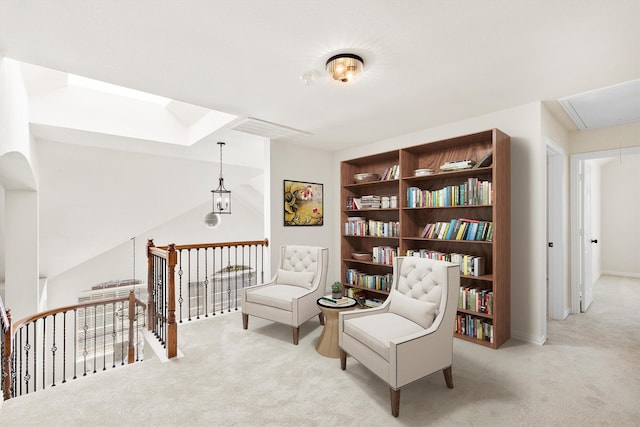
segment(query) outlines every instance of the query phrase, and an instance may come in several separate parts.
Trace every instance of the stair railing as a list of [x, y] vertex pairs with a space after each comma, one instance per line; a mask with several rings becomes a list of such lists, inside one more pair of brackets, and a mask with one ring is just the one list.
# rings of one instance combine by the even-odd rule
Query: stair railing
[[147, 244], [148, 270], [148, 328], [166, 349], [168, 359], [177, 356], [177, 323], [205, 318], [238, 309], [241, 289], [264, 281], [265, 259], [269, 239], [249, 241], [160, 246], [156, 247], [151, 238]]
[[136, 298], [132, 290], [128, 296], [93, 301], [46, 311], [30, 316], [12, 324], [10, 312], [4, 306], [0, 299], [0, 316], [2, 327], [1, 356], [3, 399], [8, 399], [40, 390], [91, 373], [97, 373], [100, 367], [102, 371], [126, 364], [125, 360], [130, 364], [143, 359], [141, 352], [142, 337], [138, 335], [138, 324], [144, 325], [146, 321], [146, 304]]

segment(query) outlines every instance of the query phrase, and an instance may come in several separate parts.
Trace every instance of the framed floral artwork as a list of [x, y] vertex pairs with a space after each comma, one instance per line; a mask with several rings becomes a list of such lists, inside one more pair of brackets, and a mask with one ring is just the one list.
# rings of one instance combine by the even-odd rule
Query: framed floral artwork
[[284, 180], [284, 226], [323, 226], [323, 184], [305, 182], [289, 180]]

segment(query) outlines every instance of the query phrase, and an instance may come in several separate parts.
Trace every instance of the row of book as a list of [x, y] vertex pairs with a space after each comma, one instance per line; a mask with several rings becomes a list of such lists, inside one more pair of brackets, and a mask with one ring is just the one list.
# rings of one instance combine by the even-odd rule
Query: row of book
[[458, 314], [456, 317], [455, 332], [459, 334], [464, 335], [492, 343], [494, 342], [492, 321], [480, 318], [467, 314]]
[[468, 178], [467, 182], [462, 184], [449, 186], [436, 190], [421, 189], [417, 187], [409, 187], [407, 190], [407, 207], [413, 208], [420, 207], [443, 207], [454, 206], [477, 205], [492, 205], [492, 193], [490, 181], [481, 181], [477, 178]]
[[473, 276], [480, 276], [486, 274], [484, 257], [465, 254], [453, 253], [445, 253], [428, 249], [408, 249], [406, 253], [407, 256], [412, 256], [446, 261], [461, 265], [460, 266], [460, 273], [464, 275]]
[[460, 218], [458, 219], [452, 219], [448, 222], [427, 223], [421, 232], [420, 237], [429, 239], [452, 240], [493, 241], [493, 222], [489, 221]]
[[373, 209], [380, 209], [382, 206], [382, 196], [378, 195], [364, 195], [359, 197], [355, 196], [347, 196], [346, 199], [345, 208], [348, 210]]
[[384, 264], [389, 265], [393, 265], [394, 258], [398, 256], [399, 251], [399, 247], [383, 246], [374, 246], [372, 249], [372, 262]]
[[476, 163], [475, 161], [471, 160], [460, 160], [456, 161], [452, 161], [444, 162], [440, 167], [440, 171], [452, 171], [472, 168]]
[[381, 178], [381, 180], [391, 180], [398, 179], [400, 175], [400, 169], [399, 165], [393, 165], [385, 170]]
[[347, 269], [346, 274], [346, 284], [356, 285], [363, 288], [379, 290], [389, 290], [392, 283], [392, 274], [390, 273], [382, 275], [373, 275], [361, 272], [355, 269]]
[[489, 290], [469, 287], [460, 287], [459, 289], [458, 308], [493, 315], [493, 292]]
[[350, 217], [344, 225], [345, 226], [344, 231], [345, 235], [384, 237], [399, 237], [399, 221], [387, 221], [387, 222], [359, 217]]

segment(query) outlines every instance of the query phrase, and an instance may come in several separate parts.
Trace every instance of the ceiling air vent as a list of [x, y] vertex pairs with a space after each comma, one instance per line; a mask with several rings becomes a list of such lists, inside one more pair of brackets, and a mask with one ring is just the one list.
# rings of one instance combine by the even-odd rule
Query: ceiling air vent
[[635, 80], [559, 99], [561, 105], [579, 129], [583, 130], [615, 126], [640, 120], [640, 80]]
[[288, 137], [298, 135], [306, 135], [310, 133], [285, 126], [249, 117], [250, 118], [243, 119], [232, 125], [231, 129], [237, 131], [255, 135], [268, 138], [273, 140], [284, 137]]

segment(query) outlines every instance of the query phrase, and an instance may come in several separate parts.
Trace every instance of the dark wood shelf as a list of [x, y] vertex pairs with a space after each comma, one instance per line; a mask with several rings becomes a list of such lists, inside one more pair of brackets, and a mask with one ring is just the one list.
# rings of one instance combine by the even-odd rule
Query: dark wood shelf
[[372, 208], [368, 209], [344, 209], [343, 211], [346, 213], [356, 213], [363, 212], [367, 213], [374, 212], [387, 211], [389, 212], [398, 211], [398, 208]]
[[341, 260], [344, 262], [354, 263], [358, 264], [369, 265], [377, 267], [387, 268], [391, 269], [393, 266], [390, 264], [379, 263], [371, 261], [364, 261], [358, 260], [351, 258], [346, 258]]
[[454, 243], [477, 244], [493, 244], [493, 241], [471, 240], [464, 240], [442, 239], [432, 239], [416, 237], [402, 237], [403, 240], [409, 240], [429, 242], [433, 242]]
[[403, 181], [412, 182], [426, 182], [432, 180], [441, 180], [445, 178], [462, 178], [471, 177], [479, 175], [483, 176], [490, 175], [493, 169], [491, 165], [490, 167], [473, 168], [447, 172], [441, 172], [436, 174], [419, 176], [410, 176], [401, 178]]
[[491, 314], [485, 313], [469, 310], [457, 308], [457, 312], [471, 315], [488, 319], [493, 319], [493, 315]]
[[476, 338], [465, 335], [459, 334], [454, 332], [454, 337], [466, 341], [476, 344], [491, 348], [496, 348], [495, 343], [493, 343], [486, 341], [480, 340]]
[[397, 236], [393, 237], [380, 236], [360, 235], [350, 235], [346, 234], [342, 236], [344, 237], [348, 237], [363, 238], [382, 239], [391, 239], [398, 240], [400, 237]]
[[493, 206], [491, 205], [458, 205], [456, 206], [449, 206], [427, 207], [403, 207], [402, 210], [405, 211], [420, 210], [443, 209], [458, 209], [462, 208], [466, 209], [471, 208], [490, 208]]
[[390, 184], [398, 185], [399, 179], [394, 179], [392, 180], [381, 180], [362, 183], [358, 183], [344, 184], [342, 188], [349, 189], [356, 189], [376, 187], [382, 186]]
[[348, 288], [360, 289], [369, 292], [387, 296], [389, 295], [389, 291], [383, 290], [373, 289], [351, 284], [343, 283], [343, 287]]

